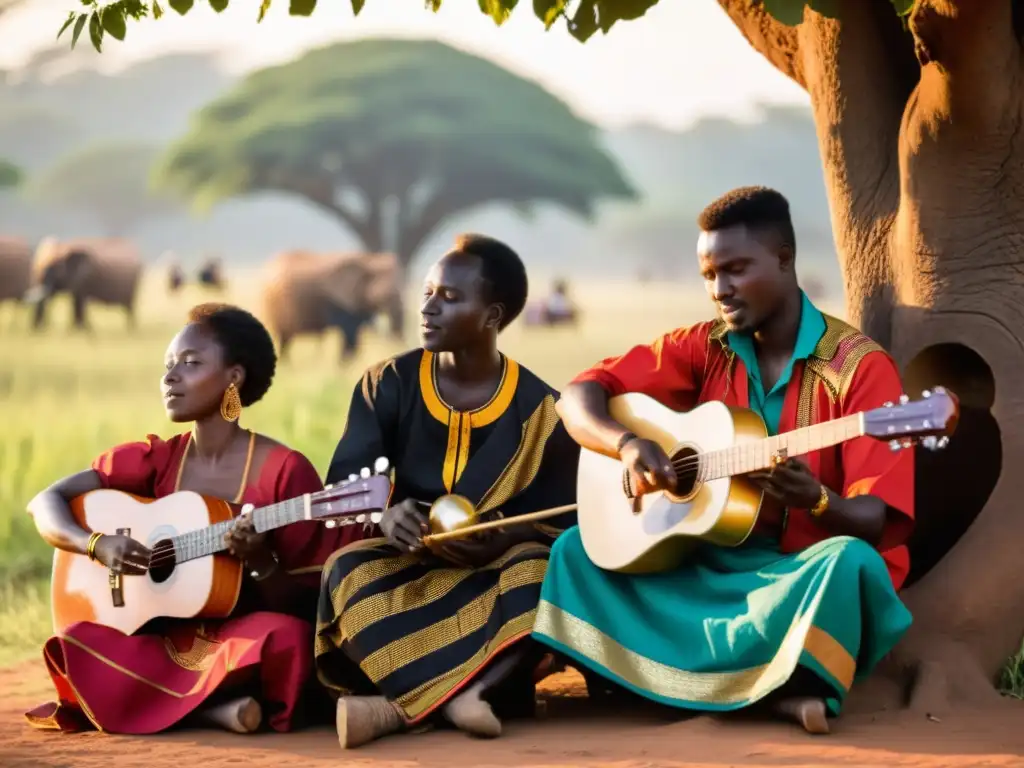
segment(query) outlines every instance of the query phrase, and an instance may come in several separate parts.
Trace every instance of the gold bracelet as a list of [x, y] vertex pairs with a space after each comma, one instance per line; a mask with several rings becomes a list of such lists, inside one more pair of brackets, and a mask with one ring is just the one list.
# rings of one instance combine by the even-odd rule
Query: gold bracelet
[[820, 488], [820, 496], [818, 501], [810, 511], [811, 516], [816, 517], [820, 517], [829, 507], [829, 496], [828, 489], [822, 484]]
[[104, 535], [103, 533], [95, 532], [90, 535], [86, 550], [87, 557], [91, 560], [95, 560], [95, 548], [98, 542]]

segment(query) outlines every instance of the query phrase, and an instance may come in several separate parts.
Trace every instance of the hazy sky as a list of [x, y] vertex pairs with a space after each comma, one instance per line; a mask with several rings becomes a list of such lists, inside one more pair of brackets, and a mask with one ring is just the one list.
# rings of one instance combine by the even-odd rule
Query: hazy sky
[[[323, 0], [311, 18], [289, 18], [286, 0], [277, 0], [262, 25], [256, 23], [258, 0], [235, 0], [223, 14], [215, 14], [203, 0], [199, 0], [184, 19], [168, 8], [163, 20], [130, 24], [125, 42], [109, 40], [100, 59], [104, 67], [118, 68], [131, 61], [174, 50], [212, 48], [222, 52], [226, 66], [240, 70], [293, 57], [305, 49], [337, 40], [375, 36], [402, 36], [436, 38], [494, 60], [519, 73], [538, 80], [585, 115], [608, 125], [647, 120], [667, 127], [682, 127], [703, 114], [724, 114], [742, 119], [752, 116], [758, 102], [807, 103], [807, 96], [748, 47], [714, 0], [664, 0], [640, 20], [618, 24], [607, 37], [599, 33], [582, 46], [559, 25], [547, 33], [532, 13], [531, 2], [521, 2], [512, 19], [500, 29], [478, 11], [477, 0], [447, 0], [438, 15], [425, 10], [423, 0], [369, 0], [358, 18], [353, 17], [349, 0]], [[49, 45], [75, 0], [29, 0], [28, 8], [14, 16], [0, 29], [0, 67], [18, 64], [34, 49]], [[85, 34], [79, 43], [89, 46]]]

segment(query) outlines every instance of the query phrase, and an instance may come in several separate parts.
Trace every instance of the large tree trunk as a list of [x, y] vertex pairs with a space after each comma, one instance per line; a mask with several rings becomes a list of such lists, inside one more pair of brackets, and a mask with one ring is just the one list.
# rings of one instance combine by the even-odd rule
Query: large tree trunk
[[917, 485], [918, 529], [912, 542], [913, 581], [902, 596], [914, 615], [914, 626], [872, 680], [855, 692], [854, 703], [870, 707], [910, 706], [916, 710], [939, 714], [957, 701], [976, 706], [1000, 702], [994, 682], [1024, 634], [1024, 584], [1017, 577], [1024, 517], [1017, 513], [1024, 483], [1015, 471], [1024, 464], [1024, 392], [1017, 379], [1024, 364], [1024, 204], [1024, 146], [1022, 142], [1022, 62], [1012, 0], [917, 0], [907, 32], [887, 0], [838, 0], [838, 19], [826, 19], [808, 8], [802, 26], [788, 29], [767, 16], [757, 0], [718, 0], [748, 41], [781, 71], [806, 88], [811, 99], [825, 173], [837, 251], [844, 280], [848, 318], [889, 349], [904, 371], [906, 391], [914, 396], [921, 388], [943, 383], [960, 396], [963, 408], [961, 424], [946, 454], [918, 454]]

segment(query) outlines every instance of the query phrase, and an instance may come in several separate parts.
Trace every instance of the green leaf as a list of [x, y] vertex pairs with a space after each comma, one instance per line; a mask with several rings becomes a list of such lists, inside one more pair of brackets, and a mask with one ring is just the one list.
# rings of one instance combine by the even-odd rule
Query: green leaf
[[65, 22], [60, 29], [57, 35], [56, 39], [60, 40], [60, 38], [64, 33], [74, 22], [76, 18], [76, 14], [73, 12], [69, 12], [68, 17]]
[[783, 24], [790, 26], [796, 26], [803, 22], [803, 18], [804, 8], [806, 4], [804, 0], [763, 0], [763, 4], [765, 9], [770, 15]]
[[229, 4], [229, 0], [209, 0], [209, 4], [213, 10], [217, 13], [221, 13], [227, 8]]
[[261, 0], [257, 21], [260, 23], [263, 21], [271, 6], [272, 0]]
[[157, 1], [158, 0], [153, 0], [152, 5], [152, 14], [154, 19], [158, 20], [165, 14], [162, 8]]
[[98, 12], [94, 12], [90, 15], [89, 22], [89, 35], [93, 46], [98, 53], [102, 53], [102, 41], [104, 32]]
[[103, 8], [101, 19], [103, 30], [119, 41], [123, 41], [126, 33], [126, 25], [123, 8], [117, 5], [114, 5]]
[[837, 19], [839, 15], [839, 10], [840, 0], [812, 0], [807, 4], [815, 11], [826, 18]]
[[294, 16], [302, 16], [309, 17], [314, 11], [317, 4], [317, 0], [290, 0], [289, 7], [289, 15]]
[[88, 19], [88, 13], [79, 15], [74, 27], [71, 46], [74, 49]]
[[581, 42], [585, 42], [599, 29], [597, 14], [596, 0], [581, 0], [576, 12], [569, 23], [569, 30], [572, 35]]
[[183, 16], [193, 7], [194, 0], [168, 0], [168, 5], [180, 15]]
[[914, 5], [914, 0], [891, 0], [892, 4], [898, 15], [902, 17], [908, 15], [912, 12]]
[[533, 5], [535, 15], [543, 21], [546, 30], [549, 30], [554, 23], [561, 17], [565, 15], [567, 0], [534, 0]]
[[439, 11], [442, 5], [442, 0], [425, 0], [425, 6], [431, 10], [435, 13]]
[[354, 16], [357, 16], [362, 10], [365, 5], [366, 0], [351, 0], [351, 4]]
[[623, 20], [633, 20], [641, 17], [653, 6], [657, 4], [658, 0], [604, 0], [598, 5], [599, 19], [599, 26], [606, 35], [616, 22]]
[[519, 0], [477, 0], [481, 11], [492, 18], [498, 26], [507, 21]]

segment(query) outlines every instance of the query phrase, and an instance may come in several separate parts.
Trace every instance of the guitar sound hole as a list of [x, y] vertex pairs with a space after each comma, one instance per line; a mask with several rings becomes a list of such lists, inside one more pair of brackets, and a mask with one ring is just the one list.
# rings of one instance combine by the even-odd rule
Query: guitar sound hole
[[677, 488], [673, 496], [681, 498], [687, 498], [696, 490], [698, 483], [698, 455], [695, 448], [683, 447], [671, 456], [677, 479]]
[[171, 577], [176, 566], [176, 559], [172, 542], [163, 540], [156, 543], [152, 549], [152, 555], [150, 563], [149, 576], [154, 583], [163, 583]]

